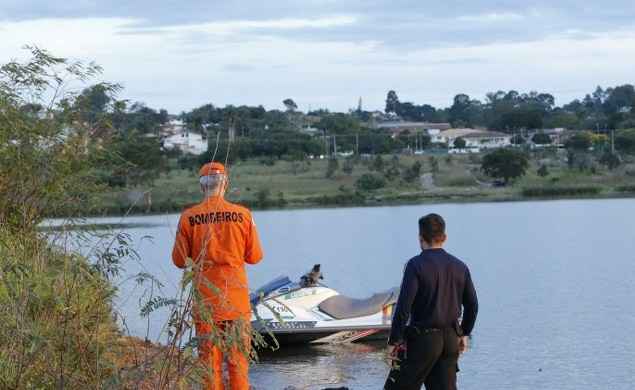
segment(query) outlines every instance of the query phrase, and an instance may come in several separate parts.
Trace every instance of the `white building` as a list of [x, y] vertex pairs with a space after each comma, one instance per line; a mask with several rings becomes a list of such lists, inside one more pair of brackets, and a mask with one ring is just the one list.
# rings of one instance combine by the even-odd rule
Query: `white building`
[[[477, 129], [465, 128], [459, 129], [451, 129], [443, 131], [431, 136], [432, 143], [443, 143], [447, 144], [451, 152], [455, 153], [466, 152], [478, 152], [485, 149], [490, 149], [510, 146], [512, 136], [504, 133]], [[454, 150], [454, 141], [459, 138], [465, 140], [466, 144], [464, 150]]]
[[425, 132], [429, 134], [438, 131], [448, 130], [451, 127], [449, 123], [415, 122], [395, 121], [386, 121], [384, 122], [377, 123], [373, 126], [377, 129], [387, 130], [391, 132], [393, 137], [396, 137], [403, 132], [407, 131], [413, 134]]
[[171, 135], [178, 134], [185, 132], [185, 126], [184, 122], [180, 120], [172, 119], [167, 123], [162, 126], [160, 130], [160, 134], [163, 136], [167, 136]]
[[208, 146], [207, 139], [204, 139], [201, 134], [189, 132], [181, 132], [168, 136], [163, 139], [163, 147], [166, 149], [178, 149], [185, 153], [198, 155], [208, 151]]

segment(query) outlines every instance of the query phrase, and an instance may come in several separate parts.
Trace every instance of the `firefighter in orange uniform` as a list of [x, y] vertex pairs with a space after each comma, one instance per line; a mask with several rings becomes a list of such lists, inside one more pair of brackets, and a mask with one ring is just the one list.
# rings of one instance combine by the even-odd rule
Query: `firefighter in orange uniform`
[[[255, 264], [262, 260], [263, 255], [255, 225], [250, 210], [226, 201], [224, 195], [228, 185], [228, 176], [223, 164], [212, 162], [204, 165], [199, 172], [199, 179], [205, 198], [202, 202], [184, 211], [180, 219], [172, 256], [174, 264], [180, 268], [186, 267], [186, 258], [191, 258], [195, 266], [194, 284], [201, 298], [199, 305], [203, 305], [206, 315], [201, 315], [199, 307], [193, 307], [193, 316], [199, 342], [198, 353], [203, 363], [210, 368], [213, 375], [205, 376], [205, 390], [223, 390], [222, 373], [222, 360], [227, 360], [230, 385], [230, 390], [249, 390], [248, 358], [235, 347], [227, 357], [205, 337], [215, 326], [224, 328], [238, 322], [249, 324], [251, 313], [248, 284], [244, 263]], [[250, 334], [247, 327], [244, 327], [245, 348], [250, 348]]]

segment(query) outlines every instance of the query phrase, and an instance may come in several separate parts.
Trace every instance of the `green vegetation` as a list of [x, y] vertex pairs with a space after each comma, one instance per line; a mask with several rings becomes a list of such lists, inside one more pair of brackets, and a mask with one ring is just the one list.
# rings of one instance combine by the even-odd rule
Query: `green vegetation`
[[593, 142], [593, 135], [588, 132], [581, 132], [574, 135], [567, 140], [565, 146], [569, 149], [577, 151], [586, 151], [592, 146]]
[[615, 145], [618, 150], [624, 153], [635, 154], [635, 128], [633, 129], [621, 130], [616, 133], [615, 140]]
[[[387, 95], [385, 112], [396, 114], [405, 120], [416, 121], [449, 122], [456, 127], [482, 127], [507, 132], [514, 132], [525, 129], [556, 128], [560, 127], [571, 129], [626, 129], [634, 127], [635, 113], [632, 109], [635, 104], [635, 88], [629, 84], [604, 89], [598, 86], [594, 92], [560, 107], [555, 106], [555, 98], [549, 93], [532, 91], [524, 94], [514, 90], [487, 93], [484, 102], [464, 94], [456, 94], [450, 107], [444, 108], [436, 108], [427, 104], [419, 105], [409, 102], [400, 102], [396, 92], [390, 90]], [[520, 144], [526, 141], [521, 137], [516, 138], [515, 144]]]
[[521, 151], [510, 149], [498, 149], [485, 155], [482, 164], [482, 170], [489, 176], [494, 178], [503, 179], [504, 183], [508, 184], [510, 180], [515, 179], [524, 175], [527, 169], [529, 164], [527, 156]]
[[[36, 227], [50, 210], [73, 215], [88, 207], [98, 185], [91, 172], [95, 146], [90, 142], [93, 128], [78, 120], [87, 115], [87, 107], [81, 97], [67, 96], [60, 100], [46, 101], [53, 91], [59, 91], [65, 81], [89, 79], [100, 72], [96, 66], [73, 63], [36, 48], [30, 48], [32, 56], [27, 63], [11, 62], [0, 67], [0, 321], [3, 325], [0, 331], [0, 387], [10, 389], [33, 388], [100, 388], [118, 373], [114, 356], [119, 336], [111, 313], [111, 299], [115, 291], [107, 279], [108, 271], [73, 253], [66, 252], [63, 246], [53, 247], [46, 238], [37, 233]], [[115, 86], [100, 84], [100, 90], [105, 93], [115, 90]]]
[[538, 176], [543, 177], [545, 177], [549, 175], [549, 172], [547, 166], [543, 164], [540, 167], [537, 171]]
[[[635, 177], [635, 165], [632, 156], [623, 155], [619, 167], [612, 169], [600, 163], [604, 152], [600, 150], [576, 155], [580, 162], [570, 167], [567, 150], [544, 148], [525, 153], [527, 164], [524, 175], [511, 179], [505, 187], [492, 187], [493, 179], [482, 170], [482, 163], [488, 161], [487, 154], [452, 155], [451, 161], [437, 155], [399, 156], [397, 161], [391, 156], [367, 158], [340, 158], [338, 164], [341, 168], [328, 177], [324, 174], [335, 164], [327, 159], [307, 160], [303, 162], [281, 160], [272, 165], [267, 161], [252, 159], [230, 164], [231, 200], [256, 208], [297, 208], [322, 206], [392, 204], [449, 201], [515, 200], [524, 199], [523, 188], [539, 187], [600, 185], [605, 190], [596, 194], [585, 193], [578, 196], [616, 196], [630, 193], [611, 189], [632, 183]], [[173, 160], [168, 165], [174, 168], [160, 175], [151, 186], [118, 188], [103, 193], [100, 203], [105, 213], [176, 212], [199, 201], [201, 196], [195, 169], [181, 170]], [[152, 203], [148, 203], [143, 191], [150, 192]], [[580, 169], [585, 163], [594, 167], [595, 173], [590, 169]], [[374, 187], [376, 181], [384, 181], [383, 187]], [[347, 165], [353, 169], [350, 173], [344, 169]], [[382, 166], [382, 170], [376, 170], [377, 165]], [[366, 181], [373, 183], [368, 188]], [[367, 174], [373, 174], [369, 181]], [[555, 194], [552, 196], [573, 196]]]
[[461, 149], [465, 148], [467, 143], [463, 138], [459, 137], [455, 139], [453, 145], [456, 148]]
[[365, 173], [356, 181], [355, 185], [359, 190], [364, 191], [370, 191], [382, 188], [386, 186], [386, 180], [382, 177], [376, 174], [370, 173]]
[[[33, 56], [25, 63], [11, 62], [0, 67], [0, 320], [0, 389], [189, 388], [198, 384], [205, 369], [198, 364], [192, 351], [198, 340], [190, 338], [191, 325], [189, 319], [192, 305], [201, 305], [195, 289], [191, 288], [196, 266], [191, 261], [182, 281], [182, 288], [177, 297], [164, 297], [153, 294], [162, 287], [150, 274], [141, 273], [132, 277], [138, 288], [148, 287], [139, 308], [142, 316], [149, 317], [153, 311], [163, 308], [170, 310], [169, 322], [166, 327], [169, 343], [163, 347], [125, 336], [113, 302], [118, 285], [127, 281], [119, 279], [125, 260], [140, 261], [125, 234], [105, 233], [81, 229], [69, 234], [65, 224], [54, 229], [37, 230], [46, 215], [84, 216], [97, 207], [108, 184], [105, 172], [115, 172], [129, 164], [141, 166], [145, 161], [129, 162], [125, 157], [148, 137], [129, 143], [120, 140], [121, 135], [136, 137], [135, 130], [124, 132], [112, 129], [102, 110], [119, 87], [108, 84], [97, 84], [78, 94], [63, 93], [66, 83], [86, 82], [100, 73], [99, 67], [56, 57], [38, 48], [29, 48]], [[211, 343], [225, 351], [236, 347], [251, 358], [256, 358], [237, 335], [238, 325], [214, 331], [209, 336]], [[146, 176], [154, 167], [120, 175], [128, 179], [116, 185], [137, 185], [152, 181]], [[89, 244], [90, 258], [83, 257], [69, 248]], [[263, 337], [254, 333], [254, 345], [265, 346]], [[109, 121], [116, 112], [116, 104], [108, 114]], [[284, 197], [280, 193], [276, 202], [283, 205]]]
[[544, 145], [551, 144], [552, 142], [551, 138], [547, 134], [543, 133], [536, 133], [532, 138], [532, 142], [538, 145]]
[[623, 185], [615, 188], [616, 191], [622, 193], [635, 193], [635, 185]]
[[18, 234], [2, 226], [0, 234], [0, 320], [3, 325], [0, 329], [0, 387], [6, 389], [37, 388], [100, 388], [116, 375], [117, 369], [113, 354], [118, 344], [119, 334], [112, 317], [111, 302], [115, 290], [97, 270], [84, 259], [71, 253], [65, 253], [51, 248], [45, 240], [28, 235]]

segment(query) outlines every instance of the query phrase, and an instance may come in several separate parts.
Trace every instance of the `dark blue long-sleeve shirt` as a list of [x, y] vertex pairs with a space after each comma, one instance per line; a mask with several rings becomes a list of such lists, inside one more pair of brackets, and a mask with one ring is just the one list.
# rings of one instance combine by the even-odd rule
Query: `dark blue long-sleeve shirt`
[[405, 269], [399, 297], [397, 303], [392, 322], [389, 344], [397, 344], [403, 340], [405, 327], [408, 323], [423, 328], [444, 328], [455, 327], [464, 307], [461, 325], [463, 335], [468, 335], [472, 332], [476, 319], [478, 307], [477, 295], [468, 268], [463, 262], [439, 248], [424, 250], [417, 256], [409, 260]]

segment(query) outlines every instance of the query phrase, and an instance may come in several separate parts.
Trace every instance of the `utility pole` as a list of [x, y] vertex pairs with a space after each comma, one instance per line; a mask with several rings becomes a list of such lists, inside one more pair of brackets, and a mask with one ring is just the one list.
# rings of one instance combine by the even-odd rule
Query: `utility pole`
[[328, 142], [327, 141], [326, 130], [323, 130], [324, 136], [324, 146], [325, 156], [328, 156], [329, 154]]
[[334, 153], [335, 157], [337, 157], [337, 150], [336, 135], [331, 136], [333, 137]]
[[359, 133], [356, 133], [356, 154], [359, 155]]
[[615, 150], [614, 137], [614, 129], [612, 129], [611, 132], [611, 153], [614, 154], [615, 154]]

